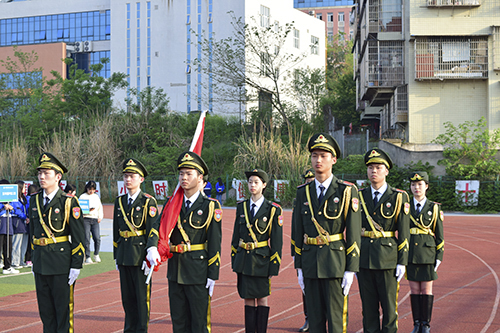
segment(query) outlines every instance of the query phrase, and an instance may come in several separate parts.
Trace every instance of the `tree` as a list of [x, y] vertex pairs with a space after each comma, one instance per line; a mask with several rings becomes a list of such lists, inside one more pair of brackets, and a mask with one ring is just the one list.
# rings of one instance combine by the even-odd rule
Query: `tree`
[[495, 156], [500, 146], [500, 129], [490, 131], [487, 126], [486, 119], [483, 117], [476, 122], [467, 121], [457, 126], [450, 122], [446, 122], [444, 125], [446, 131], [438, 136], [433, 142], [444, 146], [443, 155], [445, 159], [438, 161], [438, 164], [445, 166], [447, 174], [456, 178], [463, 179], [490, 179], [500, 174], [500, 163]]
[[293, 86], [295, 95], [299, 101], [302, 110], [306, 111], [307, 114], [316, 115], [321, 112], [321, 99], [326, 95], [325, 72], [321, 69], [298, 69], [296, 72], [296, 76], [293, 82]]
[[253, 101], [259, 101], [259, 110], [267, 106], [278, 113], [284, 123], [290, 126], [287, 111], [287, 96], [293, 96], [293, 84], [294, 72], [307, 55], [306, 53], [296, 54], [289, 53], [284, 51], [284, 45], [289, 42], [290, 36], [294, 29], [293, 21], [282, 26], [274, 25], [262, 28], [252, 16], [250, 24], [246, 24], [241, 18], [235, 18], [234, 13], [230, 12], [233, 29], [231, 36], [217, 40], [215, 38], [203, 39], [201, 43], [204, 51], [204, 58], [195, 60], [195, 65], [199, 66], [207, 75], [211, 75], [222, 102], [237, 102], [242, 100]]

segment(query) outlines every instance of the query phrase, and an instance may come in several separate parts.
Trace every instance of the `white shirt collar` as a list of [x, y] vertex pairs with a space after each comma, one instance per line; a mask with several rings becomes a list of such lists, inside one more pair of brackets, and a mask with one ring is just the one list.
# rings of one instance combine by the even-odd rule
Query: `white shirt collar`
[[59, 189], [59, 185], [56, 190], [55, 190], [49, 194], [46, 194], [45, 189], [43, 193], [44, 199], [43, 203], [45, 204], [46, 199], [45, 198], [49, 197], [49, 202], [52, 201], [52, 200], [55, 196]]
[[321, 191], [319, 187], [321, 185], [323, 185], [325, 189], [323, 195], [326, 195], [326, 193], [333, 179], [333, 174], [328, 178], [322, 183], [321, 183], [316, 179], [315, 178], [315, 182], [317, 197], [319, 197]]
[[371, 189], [372, 193], [372, 197], [373, 199], [376, 191], [379, 192], [378, 201], [383, 196], [386, 191], [388, 187], [387, 183], [383, 183], [385, 184], [377, 190], [375, 190], [372, 186]]
[[187, 198], [185, 194], [184, 195], [184, 203], [188, 200], [192, 203], [190, 205], [190, 208], [193, 204], [198, 198], [201, 192], [200, 191], [196, 191], [195, 194], [194, 194], [189, 198]]
[[421, 201], [420, 202], [416, 200], [415, 196], [413, 199], [414, 203], [415, 210], [417, 209], [416, 205], [418, 204], [416, 203], [420, 203], [421, 207], [419, 208], [421, 209], [423, 208], [425, 204], [427, 199], [426, 198], [425, 196], [424, 199]]
[[255, 204], [255, 214], [256, 214], [262, 205], [265, 199], [263, 195], [262, 195], [260, 199], [258, 199], [255, 203], [250, 197], [250, 210], [252, 206], [252, 204]]
[[141, 191], [142, 190], [138, 190], [135, 194], [131, 196], [129, 192], [128, 195], [127, 203], [130, 198], [132, 199], [132, 203], [135, 202], [136, 199]]

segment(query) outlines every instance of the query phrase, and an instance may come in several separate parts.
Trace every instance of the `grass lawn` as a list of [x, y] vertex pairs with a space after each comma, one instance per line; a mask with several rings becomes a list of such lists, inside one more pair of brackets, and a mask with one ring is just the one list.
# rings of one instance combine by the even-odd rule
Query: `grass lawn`
[[[0, 297], [31, 291], [35, 290], [34, 278], [31, 272], [31, 267], [27, 267], [25, 268], [21, 268], [19, 274], [6, 275], [0, 274]], [[78, 279], [110, 271], [115, 269], [115, 264], [112, 252], [102, 252], [99, 254], [102, 261], [101, 263], [88, 264], [84, 265]]]

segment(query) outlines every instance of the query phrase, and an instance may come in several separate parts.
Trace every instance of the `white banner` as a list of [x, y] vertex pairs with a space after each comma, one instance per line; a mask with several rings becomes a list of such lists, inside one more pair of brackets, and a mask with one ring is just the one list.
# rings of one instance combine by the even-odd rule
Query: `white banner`
[[124, 184], [124, 181], [117, 181], [118, 192], [118, 196], [119, 196], [123, 195], [127, 193], [126, 188]]
[[239, 201], [244, 200], [245, 198], [245, 194], [244, 187], [246, 183], [246, 182], [240, 180], [234, 179], [232, 181], [232, 186], [236, 191], [236, 200]]
[[95, 192], [99, 197], [100, 198], [101, 198], [100, 183], [101, 182], [96, 182], [96, 192]]
[[458, 195], [461, 195], [463, 204], [467, 206], [478, 206], [478, 200], [480, 181], [474, 180], [457, 180], [456, 183], [456, 191]]
[[167, 196], [168, 192], [168, 184], [167, 180], [162, 180], [158, 181], [152, 181], [153, 186], [154, 190], [154, 194], [156, 199], [159, 200], [165, 200]]
[[65, 180], [61, 180], [59, 184], [59, 185], [62, 191], [63, 189], [63, 192], [67, 184], [67, 181]]
[[26, 197], [28, 194], [28, 187], [33, 184], [33, 181], [24, 181], [24, 187], [23, 192]]
[[284, 196], [286, 189], [289, 183], [289, 181], [287, 180], [274, 180], [274, 200], [278, 202], [280, 202], [280, 198]]

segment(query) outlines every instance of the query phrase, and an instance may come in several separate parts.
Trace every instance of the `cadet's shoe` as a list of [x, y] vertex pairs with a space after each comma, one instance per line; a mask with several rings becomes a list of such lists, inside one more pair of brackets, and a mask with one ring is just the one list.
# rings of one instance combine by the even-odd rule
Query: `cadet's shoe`
[[94, 262], [99, 263], [101, 262], [101, 260], [99, 256], [100, 255], [94, 255]]
[[85, 264], [92, 264], [93, 262], [91, 258], [89, 257], [85, 260]]
[[301, 328], [300, 327], [298, 331], [301, 332], [308, 332], [309, 330], [309, 323], [307, 318], [303, 326]]
[[17, 270], [12, 267], [11, 267], [7, 269], [3, 269], [3, 274], [18, 274], [19, 272], [19, 270]]

